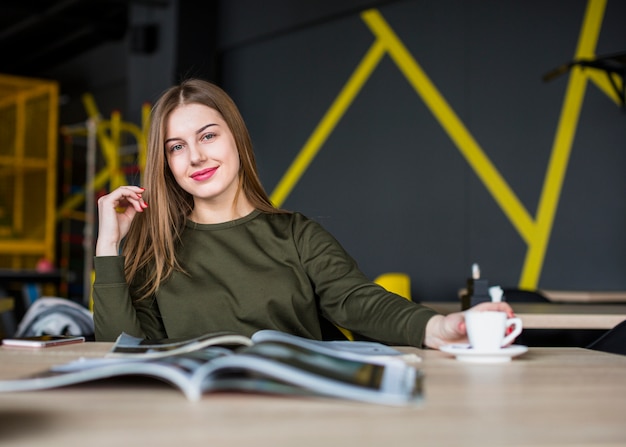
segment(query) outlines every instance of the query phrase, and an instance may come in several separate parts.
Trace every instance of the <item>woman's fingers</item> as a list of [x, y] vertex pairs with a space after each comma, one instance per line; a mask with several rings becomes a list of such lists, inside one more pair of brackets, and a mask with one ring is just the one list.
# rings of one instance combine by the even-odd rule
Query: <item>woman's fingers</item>
[[128, 233], [131, 223], [138, 212], [143, 212], [148, 206], [142, 196], [144, 188], [133, 186], [121, 186], [108, 194], [100, 197], [98, 201], [99, 221], [98, 237], [96, 245], [96, 256], [116, 255], [121, 241]]
[[141, 187], [133, 186], [121, 186], [110, 193], [100, 198], [98, 202], [103, 208], [126, 208], [131, 205], [137, 212], [142, 212], [148, 206], [142, 196], [145, 189]]
[[476, 305], [471, 309], [476, 310], [486, 310], [506, 312], [509, 317], [514, 316], [514, 312], [509, 303], [505, 302], [484, 302]]

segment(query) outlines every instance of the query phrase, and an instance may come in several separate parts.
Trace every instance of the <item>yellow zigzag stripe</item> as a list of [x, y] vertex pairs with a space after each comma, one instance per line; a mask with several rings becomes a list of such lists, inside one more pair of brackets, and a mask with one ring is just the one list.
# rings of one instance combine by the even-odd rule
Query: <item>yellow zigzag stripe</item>
[[[375, 42], [350, 79], [277, 186], [271, 197], [276, 206], [281, 206], [356, 96], [386, 51], [387, 52], [448, 134], [472, 168], [529, 247], [524, 264], [519, 286], [525, 288], [536, 288], [538, 283], [559, 199], [585, 91], [587, 77], [577, 68], [572, 71], [539, 203], [536, 221], [532, 218], [524, 206], [434, 85], [378, 11], [373, 9], [362, 13], [362, 18], [376, 37]], [[586, 11], [576, 54], [576, 58], [593, 56], [606, 5], [606, 0], [589, 0]], [[607, 79], [602, 79], [593, 70], [588, 74], [596, 84], [616, 102], [618, 100]]]
[[[567, 167], [584, 97], [587, 82], [587, 78], [579, 67], [575, 67], [572, 71], [569, 80], [553, 147], [538, 208], [536, 231], [529, 245], [519, 285], [522, 288], [536, 289], [542, 268], [564, 178]], [[575, 58], [593, 57], [596, 46], [606, 5], [606, 0], [590, 0], [587, 5]]]
[[336, 126], [373, 71], [384, 54], [384, 46], [379, 42], [375, 42], [371, 47], [336, 99], [318, 125], [311, 136], [277, 185], [270, 197], [271, 201], [278, 207], [282, 205]]

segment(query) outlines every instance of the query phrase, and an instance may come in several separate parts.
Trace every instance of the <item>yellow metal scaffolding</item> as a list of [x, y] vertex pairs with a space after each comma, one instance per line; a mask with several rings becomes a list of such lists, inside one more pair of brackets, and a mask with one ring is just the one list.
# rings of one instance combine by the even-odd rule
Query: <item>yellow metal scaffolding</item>
[[33, 269], [42, 258], [52, 263], [55, 259], [55, 227], [56, 217], [58, 112], [58, 84], [52, 81], [4, 75], [0, 75], [0, 268]]

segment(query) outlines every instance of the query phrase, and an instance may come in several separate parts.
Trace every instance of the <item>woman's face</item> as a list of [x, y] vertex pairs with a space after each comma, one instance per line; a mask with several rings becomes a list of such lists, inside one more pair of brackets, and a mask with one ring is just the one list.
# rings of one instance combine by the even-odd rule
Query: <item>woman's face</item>
[[235, 141], [231, 132], [220, 113], [210, 107], [199, 104], [190, 104], [177, 107], [167, 119], [164, 149], [170, 169], [179, 185], [193, 196], [196, 207], [201, 201], [212, 205], [227, 206], [232, 204], [236, 196], [240, 163]]

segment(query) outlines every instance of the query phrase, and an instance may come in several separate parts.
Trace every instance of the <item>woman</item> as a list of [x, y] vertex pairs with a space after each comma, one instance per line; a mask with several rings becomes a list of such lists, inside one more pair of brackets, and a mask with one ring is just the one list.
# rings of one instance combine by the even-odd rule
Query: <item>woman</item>
[[[314, 339], [323, 339], [323, 324], [326, 320], [368, 338], [390, 344], [437, 348], [444, 344], [466, 341], [463, 313], [441, 316], [432, 310], [391, 293], [367, 279], [337, 241], [317, 223], [300, 214], [277, 209], [271, 203], [259, 180], [249, 133], [235, 104], [222, 89], [206, 81], [191, 79], [167, 90], [155, 104], [152, 112], [144, 181], [146, 187], [123, 186], [98, 199], [99, 225], [95, 262], [96, 277], [93, 290], [96, 339], [112, 341], [123, 331], [135, 336], [151, 339], [191, 337], [223, 330], [249, 335], [260, 329], [275, 329]], [[513, 312], [506, 303], [484, 303], [480, 307]]]

